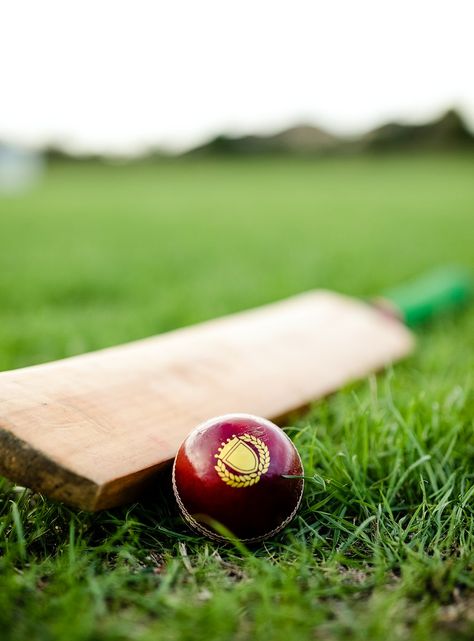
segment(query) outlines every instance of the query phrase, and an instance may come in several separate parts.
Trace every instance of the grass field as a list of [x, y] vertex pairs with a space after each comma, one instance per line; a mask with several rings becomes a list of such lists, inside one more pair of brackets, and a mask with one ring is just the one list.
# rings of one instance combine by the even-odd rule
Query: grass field
[[[78, 513], [0, 480], [0, 637], [2, 641], [30, 639], [101, 640], [331, 640], [473, 639], [474, 633], [474, 475], [473, 383], [474, 309], [441, 319], [420, 330], [417, 354], [382, 375], [356, 383], [318, 404], [285, 429], [299, 448], [309, 477], [300, 514], [276, 539], [253, 548], [219, 546], [189, 532], [181, 522], [167, 488], [158, 489], [139, 504], [95, 515]], [[325, 287], [356, 295], [369, 296], [439, 263], [454, 262], [474, 267], [474, 157], [414, 156], [324, 160], [176, 161], [132, 166], [58, 165], [50, 168], [43, 183], [26, 195], [0, 199], [0, 369], [20, 367], [127, 341], [280, 298], [313, 287]]]

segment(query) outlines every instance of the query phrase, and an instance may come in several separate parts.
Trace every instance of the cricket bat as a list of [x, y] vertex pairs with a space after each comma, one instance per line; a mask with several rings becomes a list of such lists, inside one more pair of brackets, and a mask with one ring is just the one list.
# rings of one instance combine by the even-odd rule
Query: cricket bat
[[215, 415], [236, 412], [255, 414], [274, 420], [408, 355], [414, 347], [414, 337], [403, 321], [411, 325], [467, 299], [470, 284], [466, 275], [449, 269], [389, 293], [384, 302], [372, 304], [328, 291], [313, 291], [279, 302], [132, 343], [45, 364], [0, 373], [0, 473], [25, 486], [73, 506], [91, 511], [109, 508], [135, 499], [161, 468], [174, 458], [180, 443], [197, 424]]

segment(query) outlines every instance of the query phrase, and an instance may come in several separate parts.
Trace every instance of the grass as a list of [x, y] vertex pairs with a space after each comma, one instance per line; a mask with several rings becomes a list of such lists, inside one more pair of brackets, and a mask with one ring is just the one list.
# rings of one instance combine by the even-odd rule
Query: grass
[[[474, 313], [472, 309], [438, 320], [418, 332], [418, 350], [409, 360], [380, 375], [354, 384], [323, 401], [285, 427], [300, 451], [309, 477], [300, 514], [286, 530], [272, 540], [252, 548], [220, 546], [190, 533], [179, 519], [167, 486], [135, 505], [95, 515], [78, 513], [0, 479], [0, 628], [2, 641], [29, 639], [109, 640], [333, 640], [472, 639], [474, 632], [474, 486], [473, 375]], [[126, 341], [280, 298], [313, 287], [326, 287], [356, 295], [371, 295], [439, 263], [458, 262], [473, 267], [473, 157], [414, 156], [358, 159], [164, 162], [156, 166], [57, 165], [50, 168], [44, 181], [27, 195], [0, 199], [0, 369], [19, 367]]]

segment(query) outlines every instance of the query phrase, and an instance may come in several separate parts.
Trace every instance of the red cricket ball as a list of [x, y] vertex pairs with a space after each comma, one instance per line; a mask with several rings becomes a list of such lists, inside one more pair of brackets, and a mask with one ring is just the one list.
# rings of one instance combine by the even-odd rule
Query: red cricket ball
[[304, 484], [303, 478], [285, 478], [285, 475], [303, 476], [303, 466], [297, 450], [286, 434], [278, 427], [266, 419], [246, 414], [230, 414], [211, 419], [200, 425], [185, 439], [178, 452], [173, 467], [173, 490], [182, 515], [191, 528], [216, 540], [226, 540], [225, 536], [216, 532], [212, 523], [221, 524], [235, 536], [244, 542], [255, 542], [274, 535], [287, 525], [294, 516], [301, 501]]

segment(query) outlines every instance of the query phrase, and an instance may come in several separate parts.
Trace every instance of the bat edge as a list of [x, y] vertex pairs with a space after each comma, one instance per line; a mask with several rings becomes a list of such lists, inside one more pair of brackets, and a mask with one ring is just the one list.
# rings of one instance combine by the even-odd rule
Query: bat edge
[[63, 467], [57, 462], [18, 437], [0, 423], [0, 449], [2, 453], [0, 460], [0, 474], [17, 483], [41, 494], [46, 494], [49, 498], [65, 503], [69, 506], [90, 511], [94, 511], [101, 488], [94, 481]]

